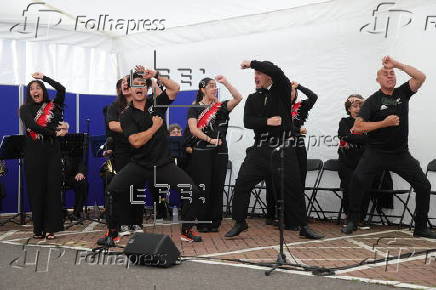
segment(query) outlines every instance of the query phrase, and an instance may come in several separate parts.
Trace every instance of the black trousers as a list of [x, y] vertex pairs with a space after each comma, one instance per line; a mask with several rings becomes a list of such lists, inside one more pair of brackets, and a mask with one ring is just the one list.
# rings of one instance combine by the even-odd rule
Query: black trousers
[[[116, 205], [119, 209], [118, 221], [119, 225], [143, 225], [144, 204], [135, 204], [130, 201], [130, 194], [124, 194], [119, 196], [119, 198], [115, 199]], [[115, 170], [119, 173], [130, 161], [130, 152], [114, 152], [114, 166]], [[134, 188], [144, 188], [144, 181], [134, 184]], [[134, 198], [134, 200], [139, 200], [139, 198]]]
[[221, 152], [220, 147], [208, 149], [194, 148], [192, 155], [190, 175], [195, 183], [199, 188], [201, 193], [202, 201], [199, 202], [198, 215], [198, 219], [201, 221], [211, 221], [212, 223], [201, 224], [201, 226], [214, 227], [218, 228], [221, 224], [223, 212], [223, 194], [226, 175], [227, 172], [228, 152]]
[[34, 233], [38, 234], [43, 233], [52, 233], [63, 230], [63, 210], [61, 192], [61, 156], [59, 143], [55, 139], [45, 140], [33, 140], [29, 137], [26, 137], [24, 152], [24, 162], [26, 183], [31, 207]]
[[67, 178], [66, 176], [65, 184], [73, 189], [75, 193], [75, 195], [74, 214], [79, 214], [83, 212], [83, 208], [85, 203], [87, 199], [88, 187], [88, 183], [86, 179], [87, 178], [77, 181], [74, 176], [68, 176]]
[[[304, 192], [307, 174], [307, 151], [305, 146], [304, 137], [298, 137], [295, 149], [297, 155], [298, 165], [300, 169], [300, 178], [302, 187]], [[272, 219], [277, 219], [276, 210], [276, 197], [273, 190], [272, 180], [270, 179], [265, 180], [266, 188], [267, 213], [267, 218]], [[295, 224], [296, 219], [294, 216], [294, 212], [290, 211], [288, 214], [290, 215], [291, 219], [290, 223], [286, 225], [293, 226], [297, 226], [296, 222]], [[305, 204], [305, 198], [304, 201]]]
[[415, 220], [416, 228], [421, 229], [426, 227], [427, 218], [429, 209], [430, 195], [431, 185], [422, 170], [417, 160], [411, 156], [409, 151], [396, 154], [383, 153], [367, 147], [353, 175], [351, 183], [350, 205], [351, 217], [354, 222], [358, 222], [361, 215], [361, 205], [365, 192], [369, 190], [373, 182], [374, 177], [383, 170], [388, 170], [398, 174], [412, 186], [416, 193], [416, 215]]
[[[197, 214], [196, 210], [199, 199], [199, 189], [193, 183], [192, 179], [181, 169], [173, 163], [169, 163], [165, 165], [157, 167], [156, 172], [156, 180], [157, 184], [163, 184], [167, 186], [167, 189], [175, 189], [180, 192], [182, 200], [181, 218], [189, 223], [183, 223], [182, 229], [192, 228], [192, 224], [188, 221], [193, 221], [197, 218]], [[114, 176], [109, 186], [108, 191], [112, 199], [112, 207], [109, 211], [110, 218], [108, 224], [109, 229], [116, 229], [119, 225], [119, 199], [129, 195], [131, 185], [140, 184], [144, 184], [146, 180], [153, 184], [154, 178], [154, 172], [153, 168], [145, 168], [140, 166], [133, 162], [129, 162], [118, 174]]]
[[[352, 178], [356, 168], [351, 167], [344, 162], [339, 160], [340, 165], [339, 167], [338, 174], [340, 178], [341, 182], [340, 181], [340, 186], [343, 190], [342, 201], [341, 206], [342, 204], [343, 211], [348, 218], [350, 218], [350, 200], [351, 184]], [[371, 198], [371, 193], [369, 190], [364, 192], [362, 198], [359, 222], [363, 221], [365, 219], [368, 209]], [[380, 179], [380, 172], [377, 172], [374, 178], [374, 182], [372, 184], [369, 188], [376, 188], [375, 184], [379, 184], [378, 180]]]
[[[254, 146], [247, 149], [247, 154], [243, 163], [241, 166], [235, 186], [234, 197], [232, 207], [232, 218], [238, 222], [244, 221], [247, 217], [247, 212], [250, 200], [250, 193], [254, 186], [263, 180], [272, 179], [278, 197], [280, 193], [281, 175], [278, 169], [281, 163], [278, 152], [274, 154], [271, 162], [271, 154], [274, 148], [268, 147], [256, 147]], [[284, 201], [285, 225], [291, 225], [294, 223], [301, 226], [307, 225], [306, 209], [304, 195], [296, 151], [294, 146], [289, 146], [285, 148], [284, 169]], [[293, 212], [292, 217], [289, 212]]]

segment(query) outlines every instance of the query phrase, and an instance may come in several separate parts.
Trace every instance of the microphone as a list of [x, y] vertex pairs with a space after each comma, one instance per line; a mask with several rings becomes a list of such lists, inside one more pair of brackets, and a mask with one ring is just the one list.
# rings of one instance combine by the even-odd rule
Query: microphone
[[108, 137], [106, 140], [105, 144], [104, 145], [106, 150], [110, 150], [112, 148], [113, 144], [113, 139], [112, 137]]
[[113, 138], [111, 137], [109, 137], [107, 138], [105, 143], [99, 146], [99, 151], [98, 149], [97, 155], [103, 151], [110, 150], [111, 150], [110, 148], [112, 147], [113, 143]]

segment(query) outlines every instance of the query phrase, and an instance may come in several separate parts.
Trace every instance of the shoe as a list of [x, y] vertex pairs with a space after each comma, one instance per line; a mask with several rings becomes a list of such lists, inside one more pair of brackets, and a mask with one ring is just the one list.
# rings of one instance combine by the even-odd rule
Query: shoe
[[120, 231], [118, 235], [122, 237], [125, 236], [127, 236], [131, 234], [129, 228], [129, 226], [127, 225], [123, 225], [120, 227]]
[[141, 225], [133, 225], [129, 227], [130, 231], [132, 234], [138, 232], [142, 232], [140, 233], [144, 232], [143, 230], [143, 226]]
[[205, 226], [202, 226], [198, 225], [197, 228], [198, 232], [205, 233], [210, 232], [210, 231], [209, 227]]
[[341, 229], [341, 232], [347, 234], [352, 234], [353, 232], [353, 231], [357, 230], [357, 226], [355, 225], [353, 221], [349, 221], [347, 225]]
[[45, 233], [43, 232], [37, 232], [39, 233], [34, 233], [33, 238], [36, 239], [44, 239], [45, 237]]
[[434, 232], [427, 228], [421, 229], [417, 229], [415, 228], [413, 235], [415, 237], [422, 237], [432, 239], [436, 239], [436, 232]]
[[369, 225], [368, 224], [361, 222], [363, 223], [359, 223], [358, 228], [360, 230], [369, 230], [371, 229]]
[[182, 231], [181, 236], [181, 240], [187, 242], [201, 242], [202, 240], [201, 236], [196, 232], [191, 229], [193, 228], [186, 230]]
[[309, 239], [320, 239], [324, 238], [324, 236], [317, 233], [313, 231], [310, 227], [306, 225], [307, 226], [302, 226], [299, 233], [300, 237], [305, 237]]
[[47, 233], [45, 237], [47, 240], [54, 240], [55, 238], [55, 237], [54, 233]]
[[248, 229], [248, 225], [245, 220], [242, 222], [236, 222], [230, 231], [228, 231], [225, 235], [225, 237], [233, 237], [237, 236], [242, 232], [247, 230]]
[[113, 247], [119, 242], [121, 238], [118, 233], [119, 232], [114, 231], [110, 233], [110, 231], [108, 230], [105, 235], [105, 236], [98, 239], [97, 241], [97, 245], [109, 247]]
[[284, 225], [284, 230], [287, 230], [296, 231], [300, 230], [300, 227], [296, 225]]

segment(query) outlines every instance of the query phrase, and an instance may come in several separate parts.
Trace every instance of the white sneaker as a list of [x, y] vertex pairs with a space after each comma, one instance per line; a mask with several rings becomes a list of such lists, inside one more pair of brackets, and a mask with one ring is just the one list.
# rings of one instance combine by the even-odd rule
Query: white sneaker
[[362, 223], [358, 225], [358, 229], [361, 230], [369, 230], [371, 229], [369, 225], [364, 223]]
[[142, 225], [132, 225], [130, 228], [131, 232], [135, 233], [136, 232], [143, 232], [143, 228]]
[[131, 234], [129, 230], [129, 226], [125, 225], [122, 225], [119, 233], [119, 236], [127, 236]]

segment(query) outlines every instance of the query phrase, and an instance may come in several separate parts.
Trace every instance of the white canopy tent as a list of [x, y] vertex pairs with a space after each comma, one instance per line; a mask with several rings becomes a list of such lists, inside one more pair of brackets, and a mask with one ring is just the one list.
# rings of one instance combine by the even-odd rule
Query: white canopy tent
[[[345, 114], [343, 104], [346, 97], [355, 92], [367, 97], [378, 88], [374, 77], [384, 55], [390, 55], [402, 62], [413, 65], [426, 73], [428, 80], [410, 104], [410, 149], [423, 167], [435, 157], [436, 139], [432, 130], [436, 127], [436, 119], [432, 117], [436, 103], [432, 92], [436, 92], [436, 70], [434, 53], [436, 49], [436, 1], [418, 0], [377, 1], [317, 0], [269, 1], [257, 0], [238, 2], [229, 0], [213, 1], [101, 1], [67, 1], [53, 0], [39, 1], [18, 0], [5, 2], [0, 13], [0, 84], [23, 84], [28, 82], [32, 71], [42, 71], [59, 79], [71, 91], [81, 93], [113, 93], [116, 80], [136, 64], [165, 68], [170, 77], [182, 83], [182, 90], [193, 90], [203, 76], [225, 75], [246, 96], [254, 90], [253, 72], [239, 70], [239, 63], [245, 59], [271, 60], [279, 65], [290, 78], [310, 88], [319, 95], [319, 100], [311, 113], [306, 126], [308, 130], [309, 158], [329, 159], [337, 157], [337, 141], [336, 136], [339, 119]], [[235, 143], [230, 142], [230, 157], [237, 170], [245, 155], [241, 153], [252, 143], [252, 131], [244, 130], [244, 139]], [[231, 125], [242, 127], [243, 103], [231, 115]], [[408, 79], [404, 73], [397, 72], [398, 85]], [[228, 94], [221, 89], [221, 98], [229, 98]]]

